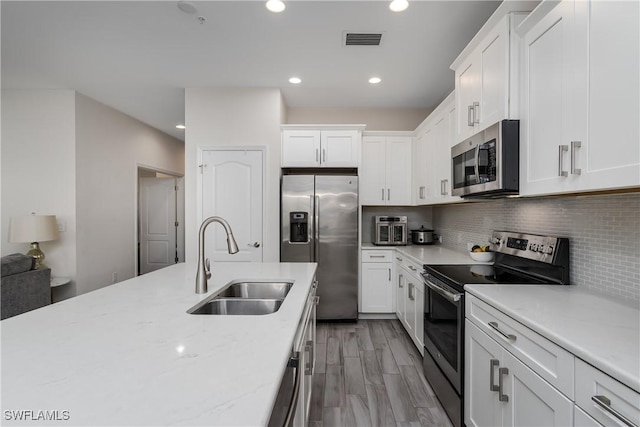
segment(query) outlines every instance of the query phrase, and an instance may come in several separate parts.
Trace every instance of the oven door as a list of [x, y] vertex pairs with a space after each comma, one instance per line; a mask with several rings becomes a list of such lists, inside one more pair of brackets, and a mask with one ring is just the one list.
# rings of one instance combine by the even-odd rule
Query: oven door
[[405, 245], [407, 242], [406, 224], [402, 223], [395, 223], [390, 225], [392, 232], [392, 238], [393, 244], [400, 245]]
[[457, 291], [432, 275], [424, 272], [422, 275], [425, 286], [424, 323], [424, 346], [456, 391], [461, 395], [462, 391], [463, 350], [464, 304], [464, 293]]

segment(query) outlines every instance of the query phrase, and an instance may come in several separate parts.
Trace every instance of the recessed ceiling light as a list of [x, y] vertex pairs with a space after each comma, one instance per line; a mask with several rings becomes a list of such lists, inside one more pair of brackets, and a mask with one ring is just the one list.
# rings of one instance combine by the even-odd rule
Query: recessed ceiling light
[[178, 1], [177, 6], [182, 12], [189, 14], [193, 14], [197, 13], [197, 9], [194, 4], [188, 1], [184, 1], [180, 0], [182, 1]]
[[300, 84], [302, 80], [300, 78], [296, 77], [290, 77], [288, 81], [293, 84]]
[[285, 7], [285, 3], [281, 0], [268, 0], [266, 3], [266, 8], [272, 12], [278, 13], [284, 11], [286, 6]]
[[372, 77], [367, 81], [372, 84], [379, 84], [381, 82], [381, 78], [377, 77]]
[[403, 11], [407, 9], [409, 5], [408, 0], [393, 0], [390, 4], [389, 6], [390, 10], [391, 10], [395, 12], [399, 12]]
[[175, 126], [177, 129], [186, 129], [186, 126], [182, 124], [179, 124]]

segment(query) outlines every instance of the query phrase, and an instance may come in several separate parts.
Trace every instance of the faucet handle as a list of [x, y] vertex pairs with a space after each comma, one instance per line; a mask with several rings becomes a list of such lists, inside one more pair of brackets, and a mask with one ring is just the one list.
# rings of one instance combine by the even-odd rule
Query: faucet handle
[[205, 270], [207, 279], [210, 279], [211, 277], [210, 262], [209, 258], [206, 258], [205, 261]]

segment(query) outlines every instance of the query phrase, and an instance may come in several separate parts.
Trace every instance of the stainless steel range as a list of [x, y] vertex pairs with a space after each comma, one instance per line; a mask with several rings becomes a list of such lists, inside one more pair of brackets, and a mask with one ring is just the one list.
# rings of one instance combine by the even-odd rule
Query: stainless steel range
[[494, 231], [490, 240], [490, 249], [497, 254], [494, 265], [424, 265], [423, 280], [425, 284], [424, 325], [424, 339], [425, 353], [423, 361], [424, 373], [454, 425], [463, 426], [464, 368], [464, 305], [464, 284], [502, 284], [525, 285], [548, 284], [569, 284], [569, 240], [564, 238], [500, 231]]

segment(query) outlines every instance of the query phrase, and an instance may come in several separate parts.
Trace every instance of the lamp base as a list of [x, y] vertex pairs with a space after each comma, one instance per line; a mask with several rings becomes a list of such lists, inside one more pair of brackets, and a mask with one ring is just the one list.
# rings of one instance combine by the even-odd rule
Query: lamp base
[[38, 242], [31, 242], [31, 248], [26, 255], [35, 258], [36, 262], [35, 263], [35, 269], [39, 269], [46, 268], [46, 265], [44, 264], [45, 254], [40, 250]]

